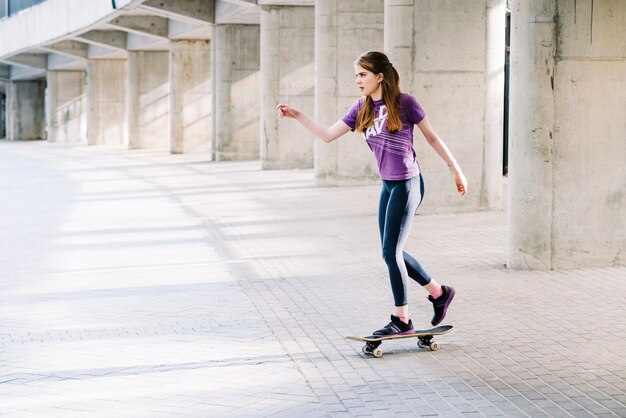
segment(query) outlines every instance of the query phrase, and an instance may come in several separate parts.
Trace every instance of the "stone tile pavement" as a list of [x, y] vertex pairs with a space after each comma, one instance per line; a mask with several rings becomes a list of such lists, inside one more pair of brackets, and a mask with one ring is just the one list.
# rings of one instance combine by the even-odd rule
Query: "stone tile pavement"
[[[517, 416], [626, 416], [626, 267], [544, 272], [509, 271], [504, 268], [506, 213], [498, 212], [417, 216], [407, 247], [439, 281], [455, 286], [459, 293], [445, 321], [456, 328], [439, 339], [440, 351], [420, 350], [412, 339], [385, 343], [382, 359], [363, 357], [360, 344], [341, 339], [346, 334], [365, 334], [387, 322], [392, 302], [376, 231], [377, 186], [315, 188], [311, 170], [261, 171], [258, 163], [207, 163], [197, 156], [49, 144], [0, 142], [0, 417], [190, 417]], [[431, 313], [423, 291], [416, 285], [410, 287], [412, 316], [417, 327], [427, 327]]]

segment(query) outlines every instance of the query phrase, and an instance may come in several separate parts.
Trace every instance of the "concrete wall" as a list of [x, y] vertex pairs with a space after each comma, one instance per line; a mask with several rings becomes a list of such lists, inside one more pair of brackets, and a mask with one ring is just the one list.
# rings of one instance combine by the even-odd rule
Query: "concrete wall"
[[287, 103], [309, 115], [313, 115], [314, 103], [313, 90], [315, 73], [314, 62], [314, 38], [315, 34], [314, 11], [312, 7], [286, 7], [262, 6], [261, 11], [261, 30], [260, 35], [262, 92], [261, 105], [261, 136], [260, 153], [263, 169], [313, 168], [313, 136], [296, 121], [279, 121], [276, 110], [277, 103]]
[[508, 265], [513, 268], [532, 269], [571, 268], [602, 265], [626, 265], [626, 213], [625, 209], [626, 169], [626, 58], [626, 3], [619, 1], [587, 3], [574, 9], [576, 3], [543, 0], [523, 1], [513, 2], [511, 53], [511, 105], [509, 233]]
[[617, 0], [593, 2], [593, 18], [591, 6], [575, 10], [572, 2], [559, 2], [557, 13], [559, 19], [554, 85], [556, 109], [555, 114], [554, 146], [557, 151], [554, 155], [554, 189], [553, 268], [564, 268], [595, 265], [626, 265], [626, 2]]
[[88, 66], [88, 101], [89, 105], [88, 118], [88, 145], [118, 145], [127, 144], [127, 132], [125, 120], [125, 109], [127, 78], [127, 60], [90, 60]]
[[169, 98], [170, 90], [168, 65], [169, 59], [168, 52], [128, 51], [128, 69], [127, 100], [126, 112], [128, 132], [128, 144], [130, 149], [169, 149], [170, 120], [169, 109], [170, 100]]
[[[315, 55], [316, 73], [315, 96], [315, 119], [323, 125], [330, 126], [342, 117], [359, 97], [360, 93], [355, 83], [353, 62], [362, 52], [370, 50], [382, 50], [384, 45], [383, 31], [384, 27], [383, 2], [374, 0], [361, 1], [351, 0], [317, 0], [315, 4], [316, 46]], [[335, 185], [359, 182], [372, 182], [379, 178], [374, 156], [360, 134], [350, 133], [329, 145], [317, 139], [315, 145], [315, 174], [319, 185]]]
[[414, 95], [425, 110], [427, 116], [436, 131], [452, 151], [468, 180], [468, 195], [459, 199], [454, 183], [454, 177], [441, 158], [425, 140], [419, 129], [415, 130], [415, 150], [424, 174], [427, 196], [420, 210], [426, 213], [461, 210], [479, 210], [499, 207], [501, 203], [502, 121], [503, 112], [505, 4], [502, 0], [474, 0], [461, 2], [453, 0], [428, 0], [400, 1], [386, 1], [385, 18], [385, 47], [400, 73], [402, 90]]
[[48, 114], [47, 138], [49, 142], [74, 143], [87, 143], [87, 117], [88, 113], [86, 73], [82, 71], [48, 71], [47, 76], [47, 102], [46, 107]]
[[45, 110], [45, 95], [46, 81], [13, 81], [8, 83], [7, 102], [7, 140], [25, 140], [46, 139], [45, 125], [46, 121]]
[[211, 149], [212, 125], [211, 121], [212, 105], [211, 46], [209, 41], [199, 40], [183, 40], [171, 42], [169, 54], [169, 80], [171, 88], [169, 97], [170, 101], [170, 152], [175, 153], [202, 153], [210, 156]]
[[251, 160], [260, 158], [260, 105], [261, 95], [260, 54], [260, 29], [258, 25], [216, 25], [215, 30], [215, 137], [215, 148], [214, 159], [218, 161], [227, 160]]

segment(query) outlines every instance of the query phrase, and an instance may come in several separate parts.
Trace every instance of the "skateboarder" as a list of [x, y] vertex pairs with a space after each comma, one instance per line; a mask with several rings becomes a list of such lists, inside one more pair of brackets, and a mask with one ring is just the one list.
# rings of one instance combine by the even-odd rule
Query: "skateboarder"
[[376, 158], [382, 183], [378, 217], [383, 257], [388, 268], [395, 309], [388, 324], [372, 334], [377, 335], [394, 335], [409, 334], [413, 332], [413, 326], [409, 316], [407, 296], [407, 277], [417, 281], [429, 294], [428, 298], [433, 305], [434, 313], [431, 322], [434, 327], [442, 321], [455, 294], [455, 289], [449, 286], [441, 285], [431, 278], [415, 258], [402, 250], [410, 231], [414, 215], [424, 196], [424, 180], [413, 149], [413, 129], [416, 124], [428, 142], [453, 172], [457, 191], [464, 196], [467, 189], [467, 181], [459, 165], [446, 145], [433, 129], [422, 108], [413, 96], [400, 92], [398, 73], [386, 55], [380, 52], [371, 51], [360, 55], [354, 64], [356, 84], [363, 96], [356, 101], [345, 116], [329, 127], [324, 127], [289, 105], [280, 103], [277, 108], [280, 117], [295, 119], [316, 136], [328, 144], [351, 130], [363, 133], [365, 139]]

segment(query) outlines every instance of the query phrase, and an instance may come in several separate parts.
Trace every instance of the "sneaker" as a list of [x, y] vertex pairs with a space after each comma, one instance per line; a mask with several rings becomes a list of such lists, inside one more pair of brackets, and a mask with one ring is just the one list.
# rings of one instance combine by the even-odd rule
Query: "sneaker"
[[434, 313], [431, 323], [434, 326], [438, 325], [445, 318], [448, 307], [455, 295], [455, 289], [444, 285], [442, 285], [443, 294], [435, 300], [431, 295], [428, 296], [428, 300], [433, 303]]
[[404, 323], [400, 318], [394, 315], [391, 315], [391, 322], [384, 327], [378, 330], [373, 333], [374, 336], [385, 336], [404, 335], [414, 333], [413, 323], [410, 319], [408, 324]]

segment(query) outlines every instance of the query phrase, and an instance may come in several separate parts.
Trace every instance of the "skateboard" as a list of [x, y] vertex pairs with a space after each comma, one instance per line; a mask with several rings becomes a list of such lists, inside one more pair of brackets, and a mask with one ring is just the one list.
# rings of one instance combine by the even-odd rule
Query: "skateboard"
[[435, 336], [448, 333], [453, 327], [450, 325], [442, 325], [434, 328], [423, 330], [415, 330], [415, 332], [411, 334], [391, 336], [385, 336], [381, 337], [375, 336], [362, 337], [354, 336], [347, 336], [344, 338], [351, 340], [358, 341], [367, 343], [363, 346], [362, 350], [364, 354], [368, 354], [378, 358], [382, 357], [383, 351], [380, 347], [383, 341], [389, 340], [409, 338], [418, 338], [417, 346], [421, 348], [425, 348], [428, 347], [431, 351], [435, 351], [439, 349], [439, 344], [431, 339]]

